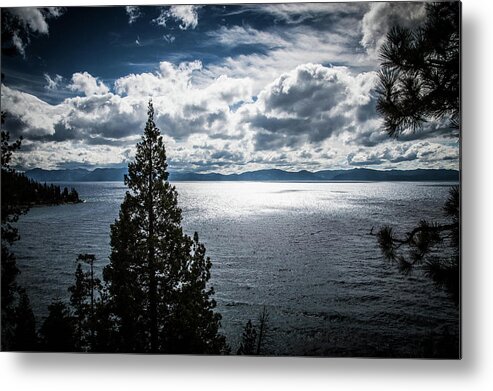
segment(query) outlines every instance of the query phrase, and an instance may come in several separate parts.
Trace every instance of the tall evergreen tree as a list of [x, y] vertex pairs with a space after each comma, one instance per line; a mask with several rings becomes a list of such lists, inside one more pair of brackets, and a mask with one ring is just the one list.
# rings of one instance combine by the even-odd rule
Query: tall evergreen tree
[[[11, 247], [15, 241], [20, 239], [17, 228], [13, 225], [21, 215], [27, 212], [28, 208], [20, 203], [19, 190], [10, 179], [17, 174], [10, 165], [13, 153], [20, 148], [22, 138], [11, 143], [8, 132], [1, 131], [1, 137], [1, 269], [1, 344], [2, 350], [34, 350], [36, 346], [36, 340], [34, 318], [29, 300], [26, 293], [17, 283], [16, 278], [20, 272], [16, 264], [16, 259]], [[1, 121], [3, 125], [5, 116], [2, 111]]]
[[[70, 293], [70, 303], [73, 311], [74, 319], [74, 324], [76, 332], [76, 350], [85, 351], [91, 349], [94, 344], [96, 323], [96, 312], [95, 307], [99, 305], [97, 292], [101, 292], [101, 283], [99, 279], [94, 277], [93, 265], [95, 260], [95, 254], [79, 254], [77, 261], [77, 266], [75, 274], [75, 282], [68, 290]], [[89, 265], [89, 271], [84, 271], [83, 264]]]
[[255, 327], [249, 319], [244, 328], [242, 336], [242, 340], [239, 348], [237, 352], [238, 355], [254, 355], [256, 351], [257, 342], [257, 331]]
[[42, 342], [42, 349], [45, 351], [60, 352], [69, 352], [75, 350], [75, 330], [72, 317], [69, 309], [62, 301], [56, 300], [48, 306], [49, 314], [41, 326], [40, 331]]
[[181, 225], [182, 215], [177, 203], [177, 191], [168, 181], [166, 154], [162, 136], [154, 121], [154, 109], [151, 100], [148, 107], [148, 118], [142, 139], [137, 145], [135, 161], [129, 164], [124, 181], [129, 188], [120, 209], [119, 217], [111, 227], [111, 241], [112, 251], [109, 264], [104, 270], [103, 276], [108, 285], [109, 306], [116, 323], [115, 328], [117, 345], [116, 349], [124, 351], [155, 352], [219, 353], [224, 346], [224, 338], [218, 334], [220, 315], [213, 312], [216, 303], [211, 299], [214, 290], [206, 288], [210, 275], [210, 260], [205, 259], [205, 248], [198, 241], [198, 237], [193, 240], [183, 233]]
[[12, 350], [21, 351], [31, 351], [36, 350], [38, 344], [36, 330], [35, 319], [30, 302], [29, 298], [25, 290], [21, 288], [19, 291], [19, 301], [14, 313], [14, 323], [15, 325], [12, 343]]

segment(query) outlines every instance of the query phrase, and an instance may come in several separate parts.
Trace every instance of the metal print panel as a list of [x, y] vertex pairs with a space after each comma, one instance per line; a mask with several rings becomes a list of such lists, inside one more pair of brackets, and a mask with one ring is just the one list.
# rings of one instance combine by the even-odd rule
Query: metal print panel
[[17, 8], [2, 8], [2, 145], [1, 198], [2, 226], [2, 350], [179, 354], [423, 358], [460, 359], [460, 2], [454, 2], [319, 3]]

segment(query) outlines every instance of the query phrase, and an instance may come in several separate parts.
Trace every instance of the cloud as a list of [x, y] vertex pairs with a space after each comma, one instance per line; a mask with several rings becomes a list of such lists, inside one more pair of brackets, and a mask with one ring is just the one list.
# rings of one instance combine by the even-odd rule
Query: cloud
[[[348, 144], [359, 145], [367, 147], [375, 146], [389, 140], [389, 135], [383, 128], [381, 118], [374, 113], [375, 100], [372, 99], [371, 106], [368, 111], [369, 116], [364, 126], [357, 129], [357, 131], [347, 134], [346, 141]], [[458, 130], [452, 129], [448, 126], [449, 122], [445, 119], [440, 120], [432, 119], [423, 124], [422, 129], [416, 131], [409, 129], [402, 132], [396, 139], [398, 142], [425, 140], [448, 139], [456, 139], [458, 136]]]
[[177, 20], [181, 22], [179, 27], [184, 30], [190, 28], [195, 29], [198, 24], [198, 15], [197, 11], [200, 7], [192, 5], [174, 5], [176, 6], [171, 6], [169, 11], [171, 16]]
[[222, 45], [230, 47], [236, 47], [240, 45], [263, 45], [272, 48], [289, 45], [289, 41], [282, 37], [278, 34], [267, 31], [261, 31], [247, 25], [241, 26], [237, 25], [229, 27], [222, 26], [217, 30], [210, 31], [206, 34]]
[[[229, 136], [232, 112], [230, 106], [240, 101], [249, 101], [251, 94], [248, 79], [234, 80], [225, 76], [219, 77], [198, 85], [193, 82], [191, 74], [202, 69], [202, 64], [197, 61], [177, 65], [162, 61], [158, 72], [134, 74], [116, 80], [114, 87], [115, 93], [95, 77], [86, 72], [73, 74], [68, 88], [83, 95], [64, 99], [60, 104], [51, 105], [27, 93], [2, 86], [2, 108], [8, 112], [6, 128], [15, 136], [22, 135], [32, 143], [36, 142], [39, 149], [53, 148], [54, 143], [72, 143], [76, 151], [94, 151], [105, 145], [122, 151], [133, 149], [141, 134], [146, 118], [148, 97], [153, 97], [157, 122], [170, 146], [179, 141], [182, 146], [197, 133], [212, 137], [208, 142], [220, 149], [227, 143], [241, 143]], [[197, 151], [190, 147], [173, 155], [185, 167], [190, 167], [190, 157], [197, 155]], [[59, 158], [56, 154], [44, 153], [43, 157], [50, 160], [44, 162], [43, 167], [52, 167]], [[39, 160], [29, 162], [27, 155], [34, 155], [25, 150], [23, 164], [31, 166], [39, 164]], [[226, 157], [215, 156], [218, 163], [226, 164]], [[88, 152], [86, 160], [81, 160], [81, 164], [87, 164], [93, 154]], [[72, 156], [69, 160], [73, 163], [78, 157]], [[206, 161], [209, 155], [201, 157]], [[38, 150], [35, 155], [39, 157]]]
[[138, 18], [142, 16], [142, 14], [140, 11], [140, 7], [136, 6], [126, 6], [125, 9], [127, 14], [129, 18], [128, 22], [129, 24], [133, 24]]
[[8, 12], [22, 24], [25, 30], [46, 35], [49, 33], [49, 29], [48, 20], [60, 17], [65, 11], [65, 9], [61, 7], [47, 7], [43, 8], [25, 7], [19, 7], [15, 8], [8, 8]]
[[326, 67], [319, 64], [303, 64], [281, 75], [263, 88], [256, 98], [252, 99], [252, 80], [231, 78], [225, 75], [207, 79], [207, 71], [199, 61], [177, 64], [162, 62], [157, 72], [131, 74], [116, 80], [112, 91], [97, 78], [85, 72], [73, 74], [70, 85], [82, 95], [68, 98], [57, 104], [51, 105], [29, 94], [2, 85], [2, 108], [8, 112], [5, 128], [15, 137], [24, 135], [26, 148], [21, 151], [19, 163], [25, 168], [37, 166], [46, 168], [82, 166], [123, 165], [132, 157], [146, 120], [146, 108], [149, 97], [153, 97], [156, 123], [164, 135], [173, 170], [209, 172], [233, 172], [276, 167], [293, 170], [306, 169], [313, 170], [354, 166], [393, 167], [456, 167], [458, 160], [458, 146], [443, 144], [443, 137], [433, 141], [396, 141], [384, 136], [371, 146], [363, 148], [356, 141], [377, 127], [379, 119], [374, 116], [371, 93], [375, 76], [373, 72], [355, 73], [344, 67]]
[[23, 42], [23, 40], [19, 37], [18, 32], [14, 32], [12, 38], [12, 42], [14, 46], [18, 51], [21, 55], [23, 57], [25, 57], [25, 49], [27, 45], [27, 44]]
[[356, 152], [352, 152], [347, 155], [348, 164], [352, 166], [362, 166], [383, 165], [386, 167], [395, 167], [397, 163], [408, 163], [406, 167], [414, 167], [434, 168], [443, 167], [444, 161], [453, 161], [458, 162], [459, 154], [458, 146], [445, 145], [440, 143], [425, 142], [398, 142], [394, 140], [387, 143], [376, 148], [359, 148]]
[[45, 89], [50, 90], [54, 90], [58, 89], [63, 79], [64, 78], [60, 75], [56, 74], [54, 78], [52, 78], [46, 73], [45, 72], [44, 77], [47, 83], [45, 86]]
[[361, 45], [366, 49], [368, 54], [373, 58], [378, 58], [378, 53], [380, 48], [385, 41], [387, 33], [393, 26], [398, 25], [402, 27], [414, 28], [424, 21], [426, 14], [425, 2], [375, 2], [370, 4], [370, 9], [364, 16], [361, 22], [361, 33], [362, 31]]
[[115, 92], [120, 95], [131, 98], [147, 99], [153, 97], [155, 105], [160, 109], [157, 118], [157, 123], [169, 134], [177, 138], [184, 138], [193, 133], [206, 133], [213, 137], [224, 137], [234, 131], [230, 124], [232, 111], [231, 107], [240, 102], [251, 101], [251, 80], [247, 78], [234, 79], [223, 75], [217, 78], [202, 78], [200, 83], [194, 82], [194, 74], [203, 72], [202, 62], [197, 61], [175, 64], [168, 62], [161, 62], [158, 72], [152, 73], [131, 74], [116, 80], [114, 84]]
[[239, 11], [235, 11], [230, 14], [240, 14], [248, 12], [263, 14], [268, 14], [274, 18], [275, 23], [282, 22], [288, 24], [299, 24], [308, 20], [316, 20], [333, 15], [346, 14], [359, 12], [364, 5], [356, 3], [353, 4], [349, 3], [275, 3], [277, 4], [249, 5], [243, 5]]
[[198, 10], [202, 6], [188, 5], [175, 5], [168, 8], [163, 7], [160, 12], [160, 14], [157, 18], [153, 19], [153, 22], [163, 27], [166, 27], [166, 24], [169, 19], [173, 19], [179, 23], [179, 28], [183, 30], [190, 29], [188, 28], [195, 29], [198, 24]]
[[163, 37], [164, 40], [169, 43], [173, 43], [175, 40], [175, 36], [174, 36], [170, 34], [164, 34]]
[[43, 8], [27, 7], [17, 7], [15, 8], [8, 8], [3, 11], [8, 13], [7, 23], [9, 23], [12, 30], [12, 44], [23, 57], [25, 57], [25, 50], [30, 40], [30, 35], [34, 33], [45, 35], [49, 35], [49, 29], [48, 20], [60, 17], [64, 13], [65, 9], [61, 7], [47, 7]]
[[[255, 12], [258, 18], [274, 17], [275, 21], [262, 29], [247, 25], [224, 25], [213, 31], [204, 30], [203, 48], [218, 56], [206, 62], [188, 60], [184, 62], [162, 61], [150, 71], [125, 74], [110, 84], [86, 72], [75, 72], [69, 79], [68, 89], [78, 94], [51, 105], [24, 92], [2, 88], [2, 104], [9, 112], [6, 128], [25, 136], [26, 151], [21, 153], [24, 165], [42, 167], [125, 164], [132, 156], [145, 124], [148, 98], [153, 97], [156, 123], [164, 135], [172, 170], [208, 172], [212, 171], [231, 172], [277, 167], [295, 170], [341, 168], [356, 166], [389, 167], [414, 167], [418, 164], [457, 167], [457, 146], [445, 145], [443, 130], [437, 125], [428, 138], [421, 134], [406, 134], [400, 143], [391, 139], [381, 130], [381, 121], [375, 109], [374, 89], [378, 62], [368, 53], [374, 53], [385, 28], [371, 27], [371, 21], [385, 23], [398, 9], [374, 8], [375, 4], [361, 3], [354, 5], [338, 4], [303, 4], [252, 6], [241, 7], [239, 12]], [[193, 29], [198, 27], [198, 12], [195, 6], [162, 7], [154, 23], [170, 29]], [[174, 41], [173, 31], [162, 31], [158, 37], [136, 37], [141, 46]], [[62, 80], [46, 75], [46, 89], [60, 88]]]
[[12, 8], [8, 11], [17, 18], [24, 25], [25, 29], [43, 34], [48, 34], [49, 30], [47, 20], [51, 17], [56, 17], [60, 16], [61, 12], [59, 8], [49, 8], [41, 9], [43, 8], [24, 7]]
[[109, 88], [101, 81], [91, 75], [87, 71], [82, 73], [74, 73], [71, 80], [71, 84], [68, 85], [68, 88], [73, 91], [82, 92], [87, 96], [105, 94], [109, 92]]
[[325, 67], [319, 64], [308, 63], [297, 67], [293, 70], [282, 75], [260, 92], [257, 101], [240, 109], [239, 113], [242, 117], [241, 121], [256, 132], [256, 149], [270, 149], [285, 145], [293, 146], [305, 143], [317, 143], [346, 130], [352, 130], [360, 125], [356, 115], [357, 110], [367, 105], [371, 99], [370, 92], [375, 84], [376, 76], [374, 72], [363, 73], [355, 75], [349, 72], [347, 68], [341, 67]]
[[[2, 110], [7, 111], [7, 122], [4, 129], [13, 130], [14, 136], [24, 135], [43, 136], [50, 135], [55, 133], [55, 124], [61, 119], [62, 111], [59, 107], [50, 105], [34, 96], [11, 88], [2, 84], [1, 92], [2, 100]], [[15, 127], [10, 126], [15, 124]]]
[[234, 47], [244, 44], [256, 45], [261, 49], [250, 53], [226, 57], [221, 63], [210, 65], [208, 68], [211, 74], [225, 74], [232, 77], [249, 77], [255, 68], [254, 93], [258, 93], [263, 87], [281, 74], [289, 71], [301, 64], [311, 63], [344, 65], [351, 68], [376, 69], [375, 62], [362, 52], [358, 52], [355, 48], [360, 46], [358, 37], [347, 33], [348, 27], [338, 22], [334, 22], [329, 31], [316, 29], [303, 25], [298, 25], [288, 28], [274, 28], [260, 31], [248, 26], [222, 27], [217, 33], [209, 33], [212, 42], [230, 47]]

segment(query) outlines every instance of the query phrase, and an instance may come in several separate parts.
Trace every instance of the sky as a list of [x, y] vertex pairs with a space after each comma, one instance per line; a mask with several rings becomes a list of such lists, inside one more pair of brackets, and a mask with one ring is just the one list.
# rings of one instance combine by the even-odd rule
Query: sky
[[409, 27], [419, 26], [426, 16], [423, 3], [379, 3], [303, 3], [277, 4], [21, 8], [2, 9], [2, 21], [7, 17], [10, 35], [2, 35], [2, 47], [10, 47], [15, 55], [2, 55], [1, 108], [8, 114], [3, 129], [9, 131], [12, 139], [23, 136], [22, 147], [14, 163], [18, 169], [25, 170], [37, 167], [43, 169], [122, 167], [132, 160], [145, 125], [148, 100], [153, 99], [156, 123], [164, 137], [171, 171], [230, 173], [272, 168], [294, 171], [302, 170], [347, 169], [361, 167], [377, 169], [459, 168], [459, 143], [445, 123], [430, 120], [421, 132], [407, 132], [397, 139], [389, 138], [382, 128], [382, 121], [375, 109], [379, 64], [378, 52], [390, 27], [397, 24]]

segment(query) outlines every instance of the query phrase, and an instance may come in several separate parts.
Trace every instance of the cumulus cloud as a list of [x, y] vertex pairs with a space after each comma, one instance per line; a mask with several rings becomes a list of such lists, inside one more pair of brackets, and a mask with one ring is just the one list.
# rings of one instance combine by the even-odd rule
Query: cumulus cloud
[[140, 7], [136, 6], [126, 6], [125, 9], [129, 19], [128, 22], [129, 24], [133, 24], [142, 14], [140, 11]]
[[[58, 104], [51, 105], [27, 93], [2, 86], [2, 108], [8, 112], [6, 127], [14, 136], [23, 135], [26, 141], [21, 161], [24, 167], [42, 166], [48, 168], [77, 165], [125, 164], [133, 155], [135, 143], [140, 137], [146, 118], [146, 108], [149, 97], [153, 97], [156, 114], [155, 120], [165, 137], [174, 170], [208, 172], [213, 171], [232, 172], [275, 167], [312, 170], [351, 166], [369, 166], [389, 167], [422, 164], [439, 167], [457, 165], [458, 147], [442, 145], [440, 141], [399, 142], [388, 139], [386, 135], [370, 146], [363, 148], [358, 146], [357, 139], [378, 128], [371, 93], [375, 76], [374, 72], [354, 73], [344, 67], [328, 67], [317, 64], [303, 64], [281, 75], [263, 88], [254, 100], [252, 94], [252, 80], [245, 78], [236, 79], [225, 75], [213, 78], [207, 76], [207, 71], [198, 60], [177, 65], [163, 61], [156, 72], [131, 74], [116, 80], [112, 91], [97, 78], [85, 72], [74, 74], [69, 85], [72, 90], [80, 92], [81, 96], [67, 98]], [[48, 76], [54, 83], [57, 77]]]
[[101, 81], [91, 75], [87, 71], [82, 73], [75, 73], [72, 77], [71, 82], [68, 86], [69, 89], [73, 91], [82, 92], [87, 96], [105, 94], [109, 92], [109, 88]]
[[162, 8], [158, 17], [152, 20], [157, 24], [165, 28], [169, 19], [173, 19], [179, 23], [179, 28], [183, 30], [190, 29], [188, 28], [195, 29], [198, 24], [198, 10], [201, 6], [189, 5], [177, 5], [167, 8]]
[[[2, 108], [8, 112], [6, 128], [15, 136], [23, 135], [28, 139], [42, 141], [43, 148], [51, 147], [53, 143], [74, 143], [74, 149], [80, 151], [91, 151], [105, 145], [119, 149], [121, 158], [124, 150], [132, 149], [139, 138], [146, 119], [148, 97], [153, 97], [156, 114], [156, 122], [171, 145], [178, 141], [182, 144], [195, 134], [206, 135], [209, 144], [222, 148], [228, 143], [232, 145], [241, 141], [229, 136], [232, 112], [231, 105], [241, 101], [250, 101], [251, 91], [248, 79], [234, 80], [226, 76], [217, 77], [199, 85], [192, 82], [192, 73], [202, 70], [202, 64], [196, 61], [177, 65], [166, 62], [162, 62], [158, 71], [154, 73], [133, 74], [117, 80], [114, 86], [115, 93], [111, 92], [107, 86], [97, 78], [86, 72], [73, 74], [68, 88], [83, 95], [69, 98], [55, 105], [48, 104], [30, 94], [2, 86]], [[191, 163], [190, 156], [198, 154], [192, 147], [174, 153], [175, 160], [184, 166], [192, 168], [197, 166]], [[232, 153], [229, 157], [214, 155], [201, 156], [202, 161], [212, 158], [223, 164], [240, 155]], [[44, 154], [45, 158], [58, 159], [56, 155]], [[53, 162], [47, 163], [42, 166], [51, 166]], [[50, 81], [55, 82], [48, 74]]]
[[247, 78], [234, 79], [223, 75], [217, 78], [203, 79], [200, 84], [193, 81], [193, 74], [203, 72], [202, 62], [194, 61], [175, 65], [169, 62], [161, 62], [158, 72], [152, 73], [131, 74], [116, 80], [114, 86], [116, 93], [125, 97], [146, 99], [153, 96], [155, 104], [160, 108], [157, 118], [158, 125], [166, 129], [168, 133], [175, 137], [182, 138], [193, 133], [206, 133], [214, 137], [225, 136], [234, 130], [227, 126], [231, 116], [231, 106], [251, 99], [251, 80]]
[[8, 11], [17, 18], [18, 18], [25, 28], [33, 32], [37, 32], [43, 34], [48, 34], [49, 30], [47, 19], [60, 16], [63, 12], [61, 8], [56, 7], [46, 8], [21, 7], [17, 8], [12, 8]]
[[379, 146], [375, 148], [359, 148], [356, 152], [352, 152], [347, 155], [348, 164], [352, 166], [362, 166], [383, 165], [389, 167], [395, 167], [395, 164], [408, 162], [413, 164], [406, 166], [415, 168], [419, 166], [429, 168], [442, 167], [445, 161], [458, 161], [459, 153], [457, 146], [452, 146], [424, 141], [420, 142], [398, 142], [394, 141]]
[[380, 48], [385, 41], [387, 33], [393, 26], [397, 25], [409, 28], [413, 28], [423, 22], [426, 15], [425, 2], [375, 2], [370, 4], [370, 9], [364, 16], [361, 23], [361, 29], [362, 33], [361, 44], [367, 51], [370, 56], [374, 58], [378, 58], [378, 52]]
[[50, 135], [55, 133], [55, 125], [61, 119], [62, 111], [59, 107], [51, 105], [32, 95], [11, 88], [2, 84], [1, 92], [2, 102], [2, 110], [7, 111], [7, 122], [5, 125], [5, 129], [12, 131], [15, 136], [25, 135], [41, 136]]
[[250, 128], [256, 130], [256, 145], [258, 149], [270, 149], [285, 144], [293, 146], [306, 142], [317, 143], [346, 130], [360, 126], [355, 112], [368, 104], [371, 98], [370, 92], [375, 84], [376, 76], [375, 72], [370, 72], [353, 75], [345, 67], [325, 67], [319, 64], [308, 63], [297, 67], [293, 70], [282, 75], [260, 92], [256, 102], [246, 106], [239, 111], [242, 117], [242, 122], [248, 124]]
[[198, 24], [198, 15], [197, 11], [199, 7], [192, 5], [176, 5], [169, 8], [170, 15], [180, 22], [180, 28], [185, 30], [189, 28], [195, 29]]

